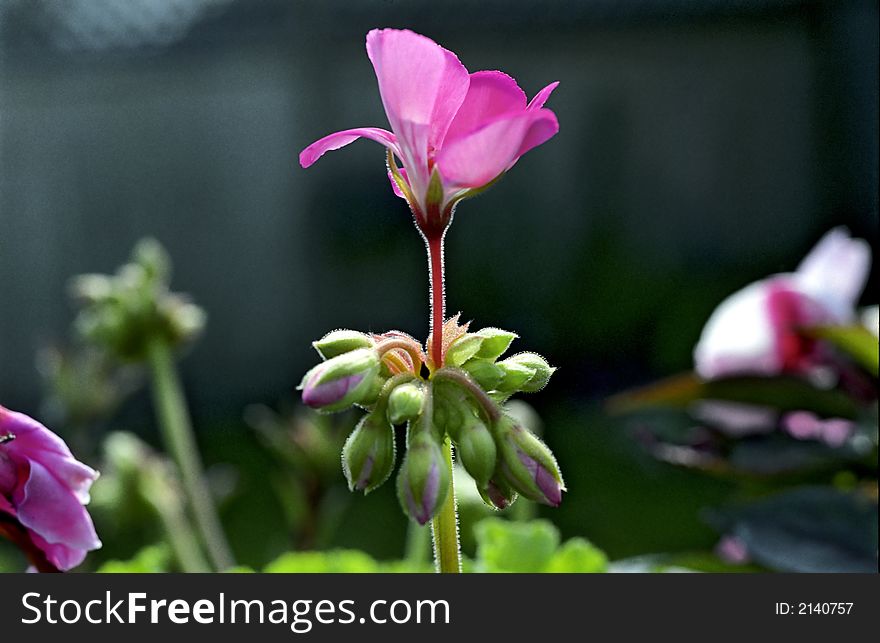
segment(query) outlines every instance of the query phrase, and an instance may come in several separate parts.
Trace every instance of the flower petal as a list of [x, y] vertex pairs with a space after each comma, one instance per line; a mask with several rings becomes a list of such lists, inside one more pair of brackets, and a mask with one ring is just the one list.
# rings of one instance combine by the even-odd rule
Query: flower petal
[[448, 142], [438, 153], [436, 161], [446, 185], [456, 187], [481, 187], [511, 167], [524, 152], [545, 141], [559, 130], [555, 115], [549, 110], [541, 109], [499, 117], [475, 132]]
[[854, 307], [866, 283], [871, 263], [871, 247], [862, 239], [852, 239], [845, 228], [839, 227], [827, 232], [799, 265], [795, 274], [800, 287], [828, 307], [842, 322], [849, 321], [854, 317]]
[[775, 335], [766, 304], [767, 282], [756, 282], [735, 293], [722, 302], [707, 321], [694, 352], [695, 369], [705, 380], [743, 372], [762, 375], [775, 375], [782, 369], [775, 348]]
[[300, 153], [299, 162], [303, 168], [307, 168], [316, 162], [325, 152], [341, 148], [363, 137], [377, 142], [392, 150], [396, 154], [400, 154], [395, 135], [389, 131], [379, 128], [356, 128], [333, 133], [318, 140], [307, 147]]
[[428, 163], [429, 150], [438, 147], [466, 95], [469, 82], [468, 72], [455, 55], [428, 38], [407, 30], [382, 29], [367, 33], [366, 48], [376, 74], [382, 101], [392, 129], [397, 137], [401, 160], [408, 171], [413, 191], [420, 199], [427, 188], [430, 173]]
[[17, 509], [18, 518], [22, 525], [34, 532], [50, 544], [61, 543], [74, 549], [91, 550], [101, 546], [90, 517], [78, 499], [56, 478], [38, 462], [30, 461], [30, 474], [24, 488], [24, 496]]
[[89, 503], [89, 489], [98, 476], [96, 471], [75, 459], [63, 440], [40, 423], [26, 415], [0, 408], [2, 415], [4, 429], [11, 431], [16, 437], [8, 448], [9, 457], [23, 465], [30, 461], [39, 461], [61, 483], [67, 487], [82, 504]]
[[538, 92], [529, 104], [527, 109], [541, 109], [549, 98], [549, 97], [559, 84], [556, 80], [555, 82], [551, 83]]
[[448, 129], [443, 144], [473, 132], [501, 116], [525, 111], [527, 99], [526, 95], [513, 78], [499, 71], [478, 71], [470, 75], [470, 84], [465, 98]]

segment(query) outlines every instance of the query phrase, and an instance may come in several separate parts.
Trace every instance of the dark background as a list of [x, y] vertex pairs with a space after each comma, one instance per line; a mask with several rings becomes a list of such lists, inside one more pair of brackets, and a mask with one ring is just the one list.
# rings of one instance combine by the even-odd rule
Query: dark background
[[[428, 2], [181, 0], [0, 1], [0, 402], [38, 415], [41, 392], [34, 356], [43, 344], [66, 340], [73, 315], [65, 285], [77, 272], [110, 272], [126, 259], [136, 239], [152, 234], [167, 247], [175, 263], [174, 288], [190, 293], [209, 313], [208, 330], [181, 365], [207, 459], [247, 466], [242, 407], [287, 398], [316, 357], [308, 343], [333, 328], [400, 329], [422, 338], [427, 332], [426, 261], [406, 206], [388, 188], [381, 147], [365, 141], [328, 156], [306, 172], [297, 163], [299, 150], [330, 131], [365, 125], [387, 126], [363, 42], [369, 28], [409, 26], [455, 51], [470, 70], [501, 69], [513, 75], [530, 96], [550, 81], [562, 81], [549, 103], [562, 124], [559, 135], [523, 158], [509, 176], [481, 198], [462, 204], [447, 239], [447, 305], [475, 323], [513, 329], [520, 334], [519, 348], [539, 351], [561, 368], [547, 390], [529, 399], [545, 418], [547, 440], [556, 451], [571, 490], [562, 509], [547, 513], [567, 535], [583, 534], [616, 556], [710, 545], [715, 537], [699, 520], [700, 508], [732, 493], [729, 486], [661, 466], [645, 458], [599, 409], [605, 395], [691, 367], [691, 349], [708, 314], [727, 294], [766, 274], [792, 269], [823, 232], [841, 223], [874, 244], [878, 220], [878, 5], [867, 1], [474, 1]], [[401, 543], [362, 519], [381, 506], [403, 526], [390, 492], [372, 501], [354, 502], [348, 530], [341, 529], [337, 542], [391, 556]], [[116, 425], [155, 439], [145, 395], [127, 402]], [[243, 558], [266, 559], [272, 547], [232, 535]], [[239, 502], [258, 517], [261, 512], [245, 492]], [[876, 303], [876, 269], [864, 303]]]

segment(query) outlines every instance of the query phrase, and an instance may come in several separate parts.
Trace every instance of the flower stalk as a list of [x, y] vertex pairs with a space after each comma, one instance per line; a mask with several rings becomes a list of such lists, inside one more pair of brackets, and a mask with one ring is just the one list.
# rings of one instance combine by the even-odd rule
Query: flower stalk
[[457, 508], [454, 489], [452, 449], [450, 439], [446, 436], [443, 446], [443, 452], [445, 460], [450, 472], [450, 488], [445, 501], [439, 512], [433, 519], [431, 524], [436, 568], [439, 573], [461, 573], [460, 549]]
[[165, 340], [155, 336], [148, 344], [147, 355], [153, 382], [153, 401], [164, 441], [180, 470], [183, 487], [192, 509], [196, 524], [200, 532], [213, 567], [219, 571], [227, 569], [235, 564], [219, 519], [210, 490], [206, 481], [203, 467], [194, 436], [191, 421], [175, 366], [171, 348]]

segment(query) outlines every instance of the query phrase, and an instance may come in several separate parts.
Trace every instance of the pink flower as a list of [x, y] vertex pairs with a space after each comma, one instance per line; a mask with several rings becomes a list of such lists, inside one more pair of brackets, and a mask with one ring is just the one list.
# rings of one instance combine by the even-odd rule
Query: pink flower
[[[470, 74], [454, 54], [425, 37], [407, 30], [382, 29], [369, 31], [366, 40], [366, 49], [378, 79], [380, 94], [392, 131], [376, 128], [358, 128], [332, 133], [309, 146], [300, 153], [300, 165], [308, 167], [327, 151], [338, 149], [362, 137], [377, 141], [388, 149], [389, 175], [395, 193], [408, 201], [421, 230], [443, 231], [451, 219], [455, 203], [502, 176], [526, 152], [543, 143], [558, 132], [558, 123], [554, 113], [542, 107], [558, 83], [552, 83], [543, 89], [529, 102], [524, 92], [511, 77], [499, 71], [480, 71]], [[404, 166], [398, 170], [394, 156]]]
[[735, 293], [719, 305], [706, 324], [694, 352], [695, 366], [698, 374], [707, 379], [742, 374], [770, 376], [784, 374], [812, 375], [823, 363], [822, 347], [801, 332], [802, 328], [818, 325], [852, 323], [856, 316], [855, 306], [866, 282], [871, 261], [870, 248], [865, 241], [851, 238], [844, 228], [835, 228], [826, 234], [793, 273], [779, 274], [754, 283]]
[[64, 442], [40, 423], [23, 414], [0, 407], [0, 534], [10, 537], [25, 550], [37, 568], [43, 570], [67, 570], [81, 563], [87, 551], [101, 547], [91, 519], [84, 506], [89, 502], [89, 490], [98, 473], [75, 459]]

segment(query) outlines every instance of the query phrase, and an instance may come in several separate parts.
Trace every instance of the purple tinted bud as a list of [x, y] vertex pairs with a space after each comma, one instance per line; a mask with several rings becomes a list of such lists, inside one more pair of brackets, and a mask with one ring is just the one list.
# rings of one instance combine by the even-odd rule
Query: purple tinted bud
[[565, 488], [556, 461], [549, 449], [535, 436], [517, 424], [508, 416], [504, 416], [495, 426], [501, 460], [500, 469], [506, 481], [517, 491], [531, 500], [552, 506], [558, 506], [562, 499], [562, 492]]
[[518, 494], [505, 482], [497, 476], [488, 482], [486, 489], [481, 491], [484, 501], [498, 509], [503, 510], [515, 502]]
[[559, 483], [547, 469], [530, 456], [522, 451], [518, 451], [518, 455], [520, 460], [532, 476], [534, 480], [544, 497], [544, 502], [549, 505], [554, 506], [559, 506], [562, 498], [562, 489]]
[[362, 418], [346, 441], [342, 451], [343, 470], [351, 490], [357, 490], [368, 493], [384, 483], [393, 470], [395, 457], [394, 432], [385, 415], [384, 410], [378, 410]]
[[449, 472], [440, 446], [429, 433], [415, 435], [411, 440], [398, 477], [398, 495], [405, 513], [418, 523], [424, 525], [435, 516], [446, 499], [450, 485]]
[[335, 403], [344, 398], [351, 390], [356, 388], [364, 379], [364, 374], [356, 374], [333, 381], [326, 382], [322, 384], [312, 384], [307, 382], [305, 387], [303, 388], [302, 397], [304, 403], [313, 408], [321, 408]]
[[365, 348], [351, 351], [332, 358], [310, 370], [303, 379], [300, 385], [303, 402], [309, 406], [327, 412], [342, 410], [353, 404], [360, 402], [373, 390], [380, 366], [379, 358], [375, 350]]

